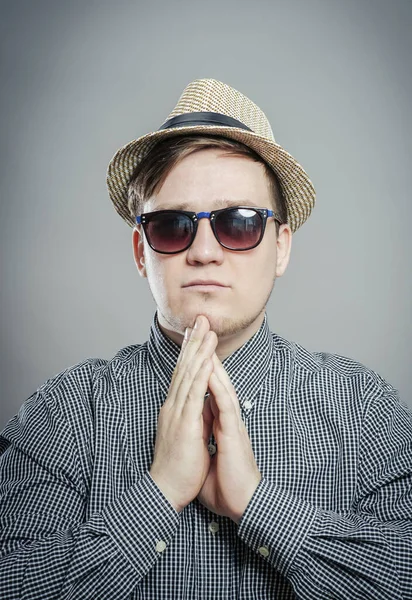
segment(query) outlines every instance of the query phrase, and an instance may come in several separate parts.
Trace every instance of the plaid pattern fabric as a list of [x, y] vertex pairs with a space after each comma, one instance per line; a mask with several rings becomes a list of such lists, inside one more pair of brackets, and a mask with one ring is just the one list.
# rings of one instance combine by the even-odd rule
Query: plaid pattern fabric
[[253, 338], [223, 362], [236, 388], [262, 479], [239, 525], [209, 512], [195, 499], [180, 515], [175, 512], [148, 474], [152, 459], [158, 412], [166, 396], [179, 348], [160, 332], [155, 318], [148, 343], [124, 348], [110, 361], [90, 358], [49, 380], [30, 397], [6, 427], [1, 438], [1, 517], [0, 598], [5, 599], [160, 599], [239, 600], [292, 599], [412, 599], [412, 416], [398, 400], [395, 390], [377, 374], [348, 359], [334, 355], [312, 353], [269, 332], [266, 320]]

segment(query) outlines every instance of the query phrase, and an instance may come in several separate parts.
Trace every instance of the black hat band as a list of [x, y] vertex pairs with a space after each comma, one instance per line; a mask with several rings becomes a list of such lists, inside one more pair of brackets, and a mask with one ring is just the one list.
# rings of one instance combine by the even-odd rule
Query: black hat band
[[189, 127], [202, 125], [230, 127], [244, 129], [242, 130], [252, 131], [251, 129], [241, 122], [229, 116], [213, 112], [192, 112], [175, 116], [165, 122], [159, 129], [159, 131], [176, 127]]

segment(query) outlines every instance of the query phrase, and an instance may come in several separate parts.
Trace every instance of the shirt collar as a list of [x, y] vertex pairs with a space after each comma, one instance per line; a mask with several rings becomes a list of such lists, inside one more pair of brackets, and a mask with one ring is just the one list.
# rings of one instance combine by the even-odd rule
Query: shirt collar
[[[267, 320], [266, 313], [261, 327], [247, 342], [224, 360], [223, 364], [234, 386], [241, 404], [246, 401], [252, 402], [263, 382], [270, 366], [273, 354], [272, 339]], [[180, 347], [163, 333], [158, 322], [156, 313], [152, 323], [148, 344], [148, 354], [154, 370], [164, 388], [168, 390], [172, 376], [180, 351]]]

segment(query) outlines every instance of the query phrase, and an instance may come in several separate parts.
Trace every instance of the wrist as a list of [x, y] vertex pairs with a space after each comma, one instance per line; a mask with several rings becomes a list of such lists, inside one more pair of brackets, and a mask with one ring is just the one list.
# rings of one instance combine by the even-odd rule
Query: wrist
[[252, 498], [255, 493], [258, 486], [262, 478], [262, 477], [259, 471], [254, 481], [247, 489], [247, 493], [243, 496], [243, 500], [242, 504], [238, 506], [236, 511], [234, 511], [230, 517], [238, 526]]
[[156, 472], [151, 469], [148, 473], [159, 490], [163, 495], [167, 501], [178, 514], [186, 507], [183, 505], [176, 499], [176, 493]]

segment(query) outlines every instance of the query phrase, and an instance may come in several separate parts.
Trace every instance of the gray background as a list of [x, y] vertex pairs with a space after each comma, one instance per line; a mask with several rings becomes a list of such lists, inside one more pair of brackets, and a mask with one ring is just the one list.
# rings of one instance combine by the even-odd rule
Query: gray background
[[412, 270], [410, 266], [411, 244], [411, 31], [412, 3], [408, 0], [286, 0], [219, 0], [175, 2], [16, 0], [1, 3], [1, 212], [0, 216], [1, 304], [1, 426], [42, 382], [68, 366], [90, 356], [110, 357], [121, 347], [146, 340], [154, 308], [145, 280], [138, 277], [132, 257], [131, 231], [113, 210], [105, 188], [105, 169], [116, 148], [162, 124], [187, 82], [200, 77], [215, 77], [242, 91], [263, 108], [270, 120], [277, 140], [302, 163], [317, 187], [318, 204], [310, 220], [295, 234], [292, 261], [287, 273], [277, 284], [268, 311], [271, 329], [310, 348], [351, 356], [376, 370], [398, 388], [405, 402], [412, 406], [412, 370], [410, 366]]

